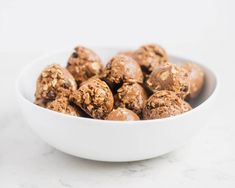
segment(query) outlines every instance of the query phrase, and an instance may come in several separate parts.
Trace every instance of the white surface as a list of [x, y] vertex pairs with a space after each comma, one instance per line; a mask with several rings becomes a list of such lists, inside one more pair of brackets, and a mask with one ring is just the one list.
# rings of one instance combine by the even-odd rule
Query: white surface
[[[17, 82], [17, 97], [23, 114], [28, 123], [35, 132], [45, 141], [50, 145], [69, 154], [84, 158], [102, 161], [119, 162], [127, 162], [153, 158], [168, 153], [185, 144], [203, 128], [210, 117], [215, 104], [218, 94], [216, 75], [207, 68], [202, 66], [205, 74], [205, 85], [201, 94], [194, 103], [199, 106], [189, 112], [173, 117], [159, 120], [137, 121], [130, 121], [124, 122], [95, 120], [87, 118], [78, 118], [53, 112], [37, 106], [33, 104], [37, 78], [41, 71], [52, 62], [58, 63], [65, 67], [68, 58], [71, 52], [69, 51], [62, 51], [53, 53], [39, 58], [33, 62], [22, 71]], [[106, 59], [108, 60], [113, 56], [120, 52], [120, 49], [110, 48], [98, 48], [93, 50], [100, 55], [102, 60]], [[170, 61], [173, 63], [188, 61], [183, 59], [170, 57]]]
[[139, 0], [134, 2], [131, 0], [120, 0], [116, 1], [102, 0], [97, 1], [91, 0], [71, 0], [68, 2], [65, 0], [42, 0], [38, 1], [22, 0], [0, 0], [0, 50], [9, 51], [27, 51], [50, 50], [61, 48], [69, 48], [79, 43], [92, 46], [115, 46], [138, 45], [143, 43], [155, 41], [165, 46], [167, 46], [171, 53], [180, 53], [184, 57], [183, 51], [179, 49], [179, 44], [190, 56], [192, 50], [189, 46], [194, 47], [194, 53], [199, 55], [213, 45], [219, 48], [223, 48], [231, 42], [231, 37], [235, 31], [234, 22], [234, 8], [235, 4], [233, 0], [199, 0], [195, 1], [181, 0], [174, 1], [170, 0]]
[[[65, 1], [32, 1], [0, 0], [0, 81], [1, 85], [0, 100], [0, 188], [75, 187], [100, 187], [104, 188], [117, 187], [178, 187], [182, 188], [195, 187], [233, 188], [235, 184], [235, 123], [234, 112], [235, 100], [234, 73], [235, 63], [234, 49], [235, 39], [234, 35], [235, 31], [234, 22], [234, 0], [209, 0], [189, 1], [185, 0], [175, 1], [142, 1], [131, 8], [133, 1], [102, 2], [100, 7], [98, 3], [92, 8], [91, 14], [84, 15], [92, 1], [77, 1], [79, 5], [75, 5], [75, 1], [71, 2]], [[151, 160], [132, 163], [117, 164], [94, 162], [69, 156], [53, 149], [47, 145], [30, 130], [22, 118], [15, 99], [14, 82], [17, 71], [34, 58], [43, 53], [40, 52], [62, 48], [71, 47], [78, 43], [93, 45], [136, 45], [151, 41], [155, 41], [161, 44], [171, 53], [205, 63], [218, 70], [222, 83], [220, 98], [207, 127], [201, 134], [184, 148], [165, 156]], [[126, 29], [119, 29], [121, 20]], [[95, 19], [96, 23], [88, 22]]]

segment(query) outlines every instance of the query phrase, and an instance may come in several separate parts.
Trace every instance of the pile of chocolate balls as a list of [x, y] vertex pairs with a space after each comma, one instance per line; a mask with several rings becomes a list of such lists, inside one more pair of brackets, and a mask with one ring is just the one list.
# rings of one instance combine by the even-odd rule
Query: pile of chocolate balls
[[35, 97], [35, 104], [45, 108], [70, 115], [98, 119], [124, 121], [138, 120], [159, 119], [177, 115], [188, 111], [192, 109], [191, 105], [186, 101], [197, 97], [203, 87], [204, 81], [204, 72], [198, 65], [188, 62], [184, 62], [175, 64], [171, 63], [165, 50], [157, 44], [149, 44], [142, 46], [134, 51], [128, 51], [120, 52], [110, 59], [108, 63], [104, 66], [99, 56], [90, 49], [82, 46], [76, 47], [68, 60], [66, 67], [56, 64], [48, 65], [41, 73], [37, 79]]

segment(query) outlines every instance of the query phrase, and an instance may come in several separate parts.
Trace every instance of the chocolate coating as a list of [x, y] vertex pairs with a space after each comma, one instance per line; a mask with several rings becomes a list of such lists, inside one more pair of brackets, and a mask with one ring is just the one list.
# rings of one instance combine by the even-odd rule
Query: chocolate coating
[[124, 83], [117, 91], [115, 105], [117, 107], [124, 107], [129, 109], [135, 112], [136, 114], [141, 115], [142, 110], [144, 106], [144, 104], [147, 99], [147, 95], [144, 89], [140, 84], [136, 83]]
[[173, 91], [180, 97], [184, 99], [189, 93], [190, 89], [190, 83], [188, 73], [185, 69], [178, 65], [168, 63], [166, 64], [158, 67], [153, 70], [146, 82], [147, 87], [154, 92], [156, 91], [165, 90]]
[[160, 65], [164, 64], [164, 62], [167, 62], [168, 58], [168, 57], [165, 50], [163, 48], [156, 44], [150, 44], [142, 46], [134, 52], [132, 56], [139, 64], [142, 68], [144, 72], [150, 73], [153, 69], [154, 67], [158, 67]]
[[189, 98], [193, 98], [197, 97], [201, 90], [204, 84], [204, 73], [202, 69], [199, 65], [191, 63], [186, 63], [182, 64], [182, 67], [186, 69], [188, 73], [190, 82], [190, 87]]
[[139, 82], [137, 83], [142, 83], [143, 81], [143, 74], [139, 65], [135, 60], [128, 56], [124, 55], [117, 55], [110, 60], [106, 66], [104, 72], [104, 77], [107, 82], [113, 84], [121, 84], [126, 82], [130, 83]]
[[72, 91], [76, 90], [77, 86], [77, 85], [74, 79], [70, 73], [65, 69], [59, 65], [57, 64], [53, 64], [48, 66], [44, 69], [40, 75], [37, 80], [36, 87], [35, 98], [35, 103], [39, 105], [44, 106], [47, 101], [54, 100], [56, 97], [61, 96], [68, 96]]
[[70, 100], [77, 105], [90, 116], [94, 118], [101, 119], [105, 117], [113, 108], [114, 99], [111, 91], [106, 83], [97, 78], [90, 78], [90, 79], [82, 83], [82, 84], [79, 89], [73, 92], [70, 97]]
[[76, 116], [80, 116], [78, 109], [77, 110], [74, 106], [70, 105], [68, 98], [64, 97], [61, 97], [54, 100], [55, 101], [48, 102], [46, 107], [49, 109], [62, 113], [71, 115]]
[[109, 113], [105, 119], [108, 120], [123, 121], [132, 121], [139, 120], [139, 118], [137, 114], [136, 114], [132, 111], [125, 108], [119, 108], [115, 109], [111, 112]]
[[79, 84], [84, 81], [95, 75], [97, 75], [101, 73], [103, 68], [103, 66], [100, 59], [98, 55], [96, 54], [91, 50], [87, 48], [80, 46], [79, 46], [75, 48], [75, 50], [70, 57], [67, 64], [67, 68], [69, 71], [73, 76], [77, 82]]
[[159, 119], [177, 115], [188, 111], [192, 109], [190, 105], [186, 102], [177, 96], [174, 92], [165, 90], [161, 90], [163, 91], [158, 91], [153, 94], [147, 101], [143, 110], [143, 115], [144, 119]]

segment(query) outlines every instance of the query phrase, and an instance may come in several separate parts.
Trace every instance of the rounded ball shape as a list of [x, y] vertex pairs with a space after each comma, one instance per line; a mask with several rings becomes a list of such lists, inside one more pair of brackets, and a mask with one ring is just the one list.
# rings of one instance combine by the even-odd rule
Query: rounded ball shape
[[107, 82], [111, 84], [121, 84], [126, 82], [131, 83], [135, 82], [142, 83], [143, 81], [143, 74], [139, 65], [134, 59], [128, 56], [124, 55], [117, 55], [110, 60], [106, 66], [105, 70], [104, 71], [104, 77]]
[[177, 115], [188, 111], [192, 109], [190, 105], [186, 102], [177, 96], [174, 92], [165, 90], [161, 90], [163, 91], [158, 91], [153, 94], [147, 101], [143, 110], [143, 115], [144, 119], [159, 119]]
[[153, 68], [158, 66], [164, 64], [164, 62], [167, 62], [168, 58], [168, 57], [165, 50], [160, 46], [156, 44], [150, 44], [142, 46], [134, 52], [132, 56], [139, 64], [142, 68], [144, 72], [150, 73], [153, 69]]
[[174, 91], [178, 96], [184, 99], [189, 93], [190, 89], [190, 83], [188, 73], [185, 69], [178, 65], [168, 63], [166, 64], [158, 67], [154, 69], [152, 73], [150, 74], [148, 79], [146, 80], [146, 84], [149, 89], [153, 92], [164, 90]]
[[86, 80], [95, 75], [99, 75], [102, 71], [103, 70], [103, 66], [100, 59], [98, 55], [96, 54], [91, 50], [87, 48], [80, 46], [79, 46], [75, 48], [75, 50], [70, 57], [67, 64], [67, 68], [69, 71], [73, 76], [78, 84], [79, 84]]
[[84, 82], [83, 82], [79, 89], [73, 92], [70, 97], [70, 100], [77, 105], [90, 116], [97, 119], [102, 119], [113, 109], [113, 105], [114, 101], [112, 93], [110, 89], [106, 83], [98, 78], [92, 78], [88, 80]]
[[117, 93], [115, 99], [116, 99], [115, 104], [116, 107], [124, 107], [129, 109], [135, 112], [136, 114], [141, 115], [142, 110], [144, 106], [144, 104], [147, 99], [147, 95], [144, 89], [140, 84], [136, 83], [124, 83], [117, 91]]
[[186, 63], [182, 64], [182, 67], [186, 69], [188, 73], [189, 77], [190, 85], [189, 98], [193, 98], [197, 97], [201, 90], [204, 84], [204, 73], [201, 67], [196, 64], [190, 63]]
[[132, 111], [125, 108], [119, 108], [115, 109], [111, 112], [109, 113], [105, 119], [108, 120], [123, 121], [132, 121], [139, 120], [139, 118], [137, 114], [136, 114]]
[[50, 101], [55, 99], [56, 97], [61, 96], [68, 96], [72, 91], [76, 90], [77, 86], [77, 85], [74, 79], [70, 73], [64, 68], [57, 64], [54, 64], [47, 66], [41, 73], [37, 80], [36, 87], [35, 97], [36, 99], [35, 103], [41, 106], [44, 106], [47, 101]]
[[135, 52], [129, 50], [127, 51], [122, 51], [117, 54], [120, 55], [125, 55], [131, 57], [133, 57], [133, 53]]
[[55, 101], [48, 102], [46, 107], [51, 110], [66, 114], [72, 115], [75, 116], [80, 116], [79, 112], [75, 107], [70, 104], [68, 98], [64, 97], [61, 97], [54, 100]]

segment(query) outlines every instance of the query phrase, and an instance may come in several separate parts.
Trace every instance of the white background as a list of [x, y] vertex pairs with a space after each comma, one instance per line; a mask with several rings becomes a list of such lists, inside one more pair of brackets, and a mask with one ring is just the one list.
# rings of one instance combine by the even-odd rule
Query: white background
[[172, 1], [168, 0], [162, 1], [153, 1], [148, 0], [136, 1], [127, 0], [111, 1], [104, 0], [94, 1], [89, 0], [83, 1], [62, 1], [52, 0], [48, 1], [44, 0], [40, 1], [20, 0], [0, 0], [0, 47], [1, 51], [28, 51], [49, 50], [57, 48], [71, 47], [79, 43], [81, 44], [94, 46], [127, 45], [138, 45], [148, 42], [158, 42], [167, 48], [167, 49], [176, 53], [183, 53], [181, 49], [189, 51], [199, 54], [213, 46], [217, 46], [217, 49], [232, 47], [228, 44], [234, 42], [233, 34], [235, 30], [233, 26], [234, 22], [234, 4], [232, 0], [202, 0], [192, 1], [184, 0]]
[[[162, 1], [145, 0], [139, 1], [86, 0], [82, 1], [49, 1], [43, 0], [39, 1], [27, 0], [0, 0], [0, 82], [2, 86], [0, 91], [0, 188], [6, 188], [23, 187], [27, 188], [48, 187], [118, 187], [122, 186], [139, 187], [147, 186], [152, 187], [158, 186], [163, 187], [235, 187], [235, 128], [234, 113], [235, 80], [234, 76], [235, 60], [235, 4], [233, 0], [200, 0], [194, 1], [184, 0], [172, 1], [168, 0]], [[153, 160], [142, 162], [122, 164], [108, 164], [88, 161], [68, 156], [49, 147], [36, 136], [25, 124], [19, 112], [14, 93], [14, 86], [15, 78], [21, 68], [37, 56], [50, 51], [63, 48], [72, 48], [79, 43], [86, 46], [131, 46], [135, 47], [147, 42], [155, 42], [161, 44], [168, 52], [204, 63], [217, 71], [221, 83], [219, 98], [217, 102], [217, 106], [211, 114], [210, 121], [207, 128], [191, 143], [180, 150]]]

